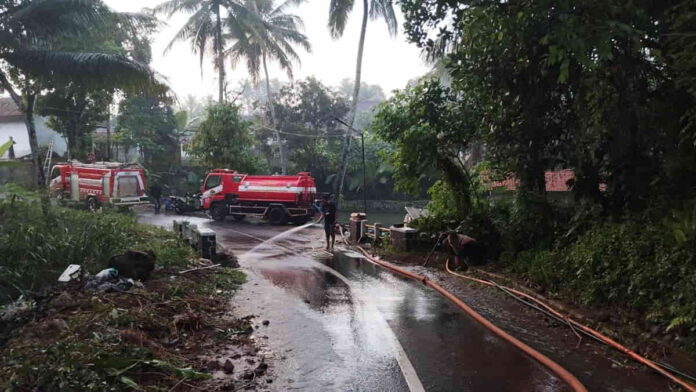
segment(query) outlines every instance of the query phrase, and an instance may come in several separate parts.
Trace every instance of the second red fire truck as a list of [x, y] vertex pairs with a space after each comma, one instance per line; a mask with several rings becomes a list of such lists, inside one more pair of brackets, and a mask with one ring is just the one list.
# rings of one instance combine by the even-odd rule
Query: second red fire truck
[[82, 203], [90, 210], [95, 210], [104, 205], [110, 205], [123, 208], [141, 204], [148, 204], [149, 200], [145, 192], [146, 182], [144, 170], [138, 164], [126, 164], [114, 162], [101, 162], [89, 164], [76, 161], [54, 165], [50, 174], [49, 191], [51, 196], [64, 202], [73, 204]]
[[224, 220], [227, 215], [231, 216], [239, 222], [249, 216], [254, 216], [268, 219], [273, 225], [283, 225], [289, 222], [296, 224], [304, 224], [316, 213], [313, 206], [316, 196], [316, 185], [314, 180], [308, 172], [302, 172], [295, 175], [285, 175], [253, 176], [240, 173], [234, 170], [224, 169], [216, 169], [208, 174], [201, 188], [203, 208], [208, 211], [212, 218], [219, 221]]

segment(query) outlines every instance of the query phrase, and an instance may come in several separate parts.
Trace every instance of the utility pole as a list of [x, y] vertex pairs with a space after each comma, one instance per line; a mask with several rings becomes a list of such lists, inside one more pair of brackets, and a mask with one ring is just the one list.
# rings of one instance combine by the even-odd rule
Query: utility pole
[[362, 147], [362, 151], [363, 173], [363, 197], [364, 213], [367, 214], [367, 209], [366, 188], [366, 168], [365, 151], [364, 136], [364, 132], [361, 131], [360, 134]]
[[108, 109], [106, 126], [107, 140], [107, 144], [106, 148], [107, 150], [106, 157], [106, 161], [111, 161], [111, 110], [111, 105], [108, 105]]
[[361, 138], [362, 152], [363, 176], [363, 187], [362, 191], [363, 195], [363, 205], [364, 213], [367, 214], [367, 209], [366, 186], [366, 166], [365, 151], [364, 136], [364, 132], [356, 129], [346, 123], [340, 119], [336, 117], [336, 121], [346, 126], [350, 130], [359, 133]]

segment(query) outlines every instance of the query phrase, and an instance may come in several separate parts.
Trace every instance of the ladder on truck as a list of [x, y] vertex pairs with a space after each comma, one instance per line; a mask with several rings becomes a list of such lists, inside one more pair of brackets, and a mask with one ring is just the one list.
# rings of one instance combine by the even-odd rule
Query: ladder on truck
[[52, 139], [49, 144], [44, 162], [43, 168], [44, 178], [47, 185], [49, 184], [50, 180], [50, 176], [51, 162], [53, 153], [53, 149], [54, 143]]

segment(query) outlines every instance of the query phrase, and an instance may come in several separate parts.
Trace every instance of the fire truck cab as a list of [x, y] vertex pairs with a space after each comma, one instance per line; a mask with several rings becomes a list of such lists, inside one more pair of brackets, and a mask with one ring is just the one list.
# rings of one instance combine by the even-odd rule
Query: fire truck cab
[[316, 184], [308, 171], [289, 176], [270, 175], [266, 176], [252, 176], [227, 169], [217, 169], [208, 173], [201, 189], [203, 208], [208, 211], [212, 218], [219, 221], [224, 220], [226, 216], [230, 215], [239, 222], [249, 216], [254, 216], [269, 220], [273, 225], [283, 225], [289, 222], [296, 224], [306, 223], [315, 213], [313, 205], [316, 195]]
[[102, 205], [111, 205], [121, 207], [126, 207], [149, 203], [148, 198], [145, 193], [146, 183], [144, 170], [138, 164], [126, 164], [115, 162], [97, 162], [93, 164], [87, 164], [76, 161], [54, 165], [51, 172], [49, 184], [49, 194], [60, 201], [73, 204], [84, 203], [89, 210], [96, 210]]

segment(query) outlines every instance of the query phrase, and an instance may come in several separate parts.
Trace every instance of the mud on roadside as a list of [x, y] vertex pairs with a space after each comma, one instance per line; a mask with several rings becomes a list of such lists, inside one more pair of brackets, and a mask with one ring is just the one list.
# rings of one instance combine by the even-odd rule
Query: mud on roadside
[[120, 293], [100, 293], [82, 290], [79, 283], [56, 289], [38, 299], [24, 317], [21, 325], [0, 325], [7, 337], [0, 344], [0, 390], [121, 391], [143, 390], [152, 391], [187, 391], [200, 390], [213, 391], [256, 390], [273, 381], [266, 373], [268, 366], [260, 355], [253, 337], [252, 316], [239, 318], [230, 313], [230, 299], [237, 287], [245, 281], [244, 273], [230, 268], [212, 268], [180, 274], [178, 268], [168, 267], [153, 273], [143, 287]]

